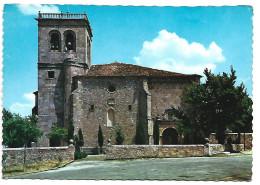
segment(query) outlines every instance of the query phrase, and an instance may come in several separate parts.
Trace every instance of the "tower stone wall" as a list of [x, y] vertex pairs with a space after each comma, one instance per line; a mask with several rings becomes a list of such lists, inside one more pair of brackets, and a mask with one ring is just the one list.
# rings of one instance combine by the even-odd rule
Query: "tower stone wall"
[[69, 99], [71, 91], [72, 80], [73, 76], [86, 73], [91, 64], [91, 48], [92, 34], [89, 22], [85, 13], [81, 14], [60, 13], [58, 14], [45, 14], [39, 12], [39, 16], [35, 19], [38, 21], [38, 117], [39, 127], [44, 133], [44, 137], [39, 142], [39, 146], [49, 146], [49, 141], [46, 136], [46, 135], [50, 133], [52, 125], [56, 125], [61, 128], [66, 128], [69, 121]]

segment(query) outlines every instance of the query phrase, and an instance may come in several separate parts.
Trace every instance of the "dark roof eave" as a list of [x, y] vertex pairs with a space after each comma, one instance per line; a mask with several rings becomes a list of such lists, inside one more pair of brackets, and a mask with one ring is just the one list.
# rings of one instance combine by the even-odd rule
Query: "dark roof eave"
[[147, 78], [187, 78], [185, 79], [190, 78], [199, 78], [203, 77], [201, 75], [193, 74], [191, 75], [183, 75], [169, 76], [161, 75], [163, 76], [158, 75], [158, 76], [140, 75], [94, 75], [96, 76], [92, 75], [79, 75], [72, 77], [75, 78], [93, 78], [102, 77], [106, 78], [113, 77], [130, 77]]

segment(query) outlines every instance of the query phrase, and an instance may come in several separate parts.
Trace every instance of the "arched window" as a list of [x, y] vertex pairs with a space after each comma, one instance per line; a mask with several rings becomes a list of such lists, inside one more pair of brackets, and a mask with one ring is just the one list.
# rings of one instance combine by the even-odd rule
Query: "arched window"
[[76, 36], [74, 32], [72, 31], [67, 31], [64, 33], [65, 39], [65, 51], [74, 51], [75, 53], [76, 49]]
[[113, 85], [111, 85], [108, 87], [108, 91], [111, 93], [114, 93], [116, 89], [117, 88]]
[[50, 32], [50, 49], [53, 50], [60, 51], [61, 47], [60, 46], [60, 40], [61, 42], [60, 33], [58, 31], [54, 30]]
[[110, 108], [107, 113], [107, 125], [108, 127], [112, 127], [114, 125], [115, 119], [115, 113], [114, 109]]

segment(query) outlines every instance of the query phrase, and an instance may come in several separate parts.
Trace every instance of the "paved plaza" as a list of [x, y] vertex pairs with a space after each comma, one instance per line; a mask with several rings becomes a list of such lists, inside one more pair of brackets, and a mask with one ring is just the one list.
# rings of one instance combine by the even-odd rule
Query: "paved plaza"
[[62, 168], [55, 170], [51, 170], [43, 172], [35, 173], [13, 177], [13, 178], [24, 179], [77, 179], [118, 180], [136, 180], [140, 179], [157, 180], [215, 180], [226, 180], [232, 178], [243, 181], [251, 179], [252, 155], [244, 155], [242, 156], [214, 157], [203, 157], [181, 158], [148, 159], [113, 161], [108, 160], [94, 161], [82, 161], [74, 162]]

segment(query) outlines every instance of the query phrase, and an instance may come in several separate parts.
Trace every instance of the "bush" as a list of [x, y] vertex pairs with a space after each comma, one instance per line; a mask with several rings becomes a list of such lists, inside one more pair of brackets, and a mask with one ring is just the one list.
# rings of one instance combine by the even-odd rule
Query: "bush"
[[[135, 141], [136, 144], [145, 144], [145, 140], [144, 131], [143, 124], [139, 123], [137, 127]], [[159, 144], [159, 139], [158, 142]], [[159, 133], [159, 130], [158, 131]]]
[[67, 141], [69, 145], [70, 143], [70, 139], [73, 139], [74, 141], [74, 128], [72, 120], [71, 122], [70, 120], [69, 125], [67, 132]]
[[85, 152], [75, 152], [74, 155], [74, 159], [76, 160], [81, 159], [87, 157], [87, 153]]
[[85, 146], [84, 145], [84, 141], [82, 132], [81, 127], [78, 132], [78, 143], [79, 147]]
[[102, 148], [104, 141], [104, 139], [102, 129], [100, 125], [99, 124], [98, 137], [98, 141], [100, 148]]
[[[157, 145], [159, 144], [159, 125], [157, 121], [156, 121], [154, 125], [153, 135], [154, 139], [154, 144]], [[139, 143], [142, 144], [144, 143]]]
[[67, 137], [67, 130], [62, 128], [57, 127], [57, 125], [52, 125], [51, 129], [51, 133], [48, 134], [47, 137], [48, 138], [50, 139], [50, 146], [60, 146], [60, 140], [62, 139], [66, 139]]
[[125, 138], [123, 133], [120, 128], [116, 130], [116, 144], [118, 145], [122, 145], [123, 142]]

